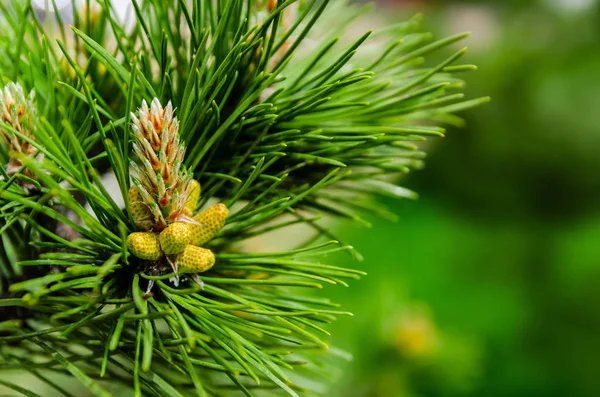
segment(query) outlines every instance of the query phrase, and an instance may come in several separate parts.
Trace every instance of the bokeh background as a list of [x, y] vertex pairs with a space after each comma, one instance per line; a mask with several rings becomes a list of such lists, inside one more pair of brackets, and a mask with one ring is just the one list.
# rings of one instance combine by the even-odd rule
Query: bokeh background
[[[385, 204], [401, 217], [397, 223], [374, 219], [370, 232], [340, 225], [343, 237], [368, 259], [361, 265], [370, 275], [347, 289], [335, 287], [326, 292], [356, 316], [342, 319], [331, 327], [333, 345], [353, 354], [355, 360], [338, 362], [341, 375], [327, 395], [334, 397], [374, 397], [543, 396], [600, 397], [600, 2], [596, 0], [420, 0], [379, 1], [376, 23], [397, 22], [422, 12], [425, 16], [424, 27], [439, 37], [464, 31], [473, 31], [465, 61], [479, 65], [479, 70], [466, 76], [468, 97], [492, 96], [491, 103], [463, 114], [467, 126], [449, 129], [447, 138], [428, 142], [426, 167], [401, 182], [422, 196], [415, 202], [389, 200]], [[342, 266], [357, 267], [349, 257]]]
[[468, 123], [464, 129], [451, 129], [445, 139], [430, 143], [426, 167], [402, 182], [422, 195], [418, 202], [386, 202], [400, 217], [398, 224], [374, 219], [374, 230], [368, 231], [345, 228], [344, 236], [365, 256], [369, 276], [348, 288], [328, 291], [355, 313], [355, 317], [341, 320], [333, 326], [334, 344], [354, 354], [354, 361], [339, 364], [346, 372], [332, 389], [330, 396], [553, 396], [588, 397], [600, 396], [600, 4], [595, 0], [475, 0], [401, 1], [378, 1], [379, 14], [392, 21], [403, 20], [420, 11], [425, 14], [425, 28], [439, 36], [472, 30], [466, 62], [478, 64], [479, 70], [466, 78], [470, 97], [491, 95], [492, 103], [463, 114]]

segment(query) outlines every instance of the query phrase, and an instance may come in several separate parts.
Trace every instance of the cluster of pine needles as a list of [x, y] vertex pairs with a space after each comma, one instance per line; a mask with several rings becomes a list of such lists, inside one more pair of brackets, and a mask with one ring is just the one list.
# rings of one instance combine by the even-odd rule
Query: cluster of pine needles
[[[439, 63], [426, 62], [424, 58], [467, 37], [464, 33], [436, 41], [419, 30], [420, 17], [357, 36], [353, 33], [369, 8], [341, 0], [134, 0], [132, 11], [124, 19], [109, 0], [86, 0], [59, 10], [55, 0], [46, 0], [46, 11], [28, 1], [0, 1], [0, 78], [2, 87], [0, 119], [0, 385], [25, 395], [124, 395], [149, 396], [302, 395], [307, 392], [326, 393], [330, 356], [345, 354], [328, 345], [327, 324], [348, 313], [314, 290], [360, 278], [364, 272], [335, 266], [336, 255], [345, 252], [360, 258], [351, 246], [338, 242], [331, 221], [342, 218], [368, 227], [371, 215], [394, 217], [375, 200], [377, 196], [413, 198], [416, 194], [395, 184], [398, 178], [422, 164], [420, 141], [445, 134], [442, 125], [458, 126], [463, 122], [454, 113], [484, 103], [487, 99], [464, 100], [459, 72], [472, 71], [475, 66], [457, 63], [466, 50], [461, 48]], [[177, 267], [159, 269], [129, 252], [128, 236], [140, 230], [131, 213], [132, 164], [141, 168], [134, 145], [132, 112], [155, 99], [164, 106], [171, 102], [178, 121], [178, 138], [186, 157], [176, 166], [200, 184], [202, 192], [195, 206], [199, 212], [218, 202], [230, 210], [224, 224], [203, 247], [213, 253], [214, 265], [197, 279], [176, 275]], [[45, 391], [22, 384], [23, 374], [37, 379]]]

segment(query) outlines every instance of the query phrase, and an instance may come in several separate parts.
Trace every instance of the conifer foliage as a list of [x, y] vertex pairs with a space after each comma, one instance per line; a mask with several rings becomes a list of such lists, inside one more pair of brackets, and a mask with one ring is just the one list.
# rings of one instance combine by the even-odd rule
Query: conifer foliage
[[[84, 0], [62, 10], [51, 0], [47, 12], [30, 1], [0, 1], [0, 196], [0, 384], [24, 395], [80, 395], [82, 387], [95, 396], [125, 395], [150, 396], [302, 395], [309, 391], [323, 393], [333, 372], [327, 364], [331, 356], [344, 354], [328, 344], [326, 324], [347, 313], [317, 290], [326, 285], [345, 286], [365, 273], [335, 266], [335, 257], [345, 251], [360, 258], [351, 246], [339, 242], [331, 222], [339, 218], [368, 226], [368, 215], [394, 217], [377, 203], [378, 195], [412, 199], [416, 195], [393, 182], [423, 161], [419, 141], [444, 134], [444, 125], [461, 125], [456, 113], [488, 99], [464, 100], [458, 73], [473, 70], [475, 66], [456, 63], [466, 50], [460, 49], [439, 63], [426, 62], [425, 57], [467, 37], [461, 34], [436, 41], [419, 30], [420, 17], [355, 36], [357, 23], [370, 10], [343, 0], [135, 0], [130, 18], [124, 20], [110, 0]], [[46, 389], [19, 383], [17, 374], [28, 374]], [[275, 234], [271, 249], [264, 241]]]

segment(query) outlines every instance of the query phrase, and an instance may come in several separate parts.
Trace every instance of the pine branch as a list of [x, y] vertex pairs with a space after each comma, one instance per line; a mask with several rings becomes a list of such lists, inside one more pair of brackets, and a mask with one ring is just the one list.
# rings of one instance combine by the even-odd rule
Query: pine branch
[[[351, 246], [340, 242], [329, 228], [332, 219], [346, 219], [369, 227], [369, 216], [395, 217], [375, 201], [377, 197], [416, 198], [416, 194], [394, 184], [397, 179], [423, 163], [419, 144], [428, 137], [444, 136], [443, 124], [461, 124], [455, 113], [485, 102], [489, 99], [464, 100], [459, 72], [475, 70], [475, 66], [456, 64], [466, 50], [457, 51], [438, 64], [430, 65], [424, 58], [465, 38], [466, 33], [435, 41], [419, 30], [420, 17], [354, 38], [348, 32], [367, 10], [342, 1], [134, 1], [135, 22], [130, 29], [120, 20], [109, 0], [74, 7], [72, 18], [56, 12], [56, 20], [40, 20], [30, 2], [1, 5], [0, 76], [35, 92], [35, 112], [25, 109], [27, 130], [8, 117], [2, 118], [0, 157], [0, 371], [20, 369], [32, 373], [49, 387], [69, 396], [70, 391], [52, 382], [52, 374], [70, 375], [96, 396], [107, 396], [116, 384], [139, 395], [175, 396], [283, 393], [294, 396], [310, 391], [323, 392], [318, 386], [335, 372], [320, 369], [340, 352], [329, 346], [327, 324], [348, 313], [335, 304], [310, 292], [328, 285], [346, 286], [366, 273], [333, 265], [337, 256], [346, 252], [360, 258]], [[281, 248], [273, 253], [255, 246], [256, 241], [275, 232]], [[301, 238], [288, 230], [291, 225], [303, 225], [307, 231]], [[1, 384], [28, 396], [36, 394], [6, 381]], [[17, 102], [5, 99], [7, 115], [13, 115]], [[14, 150], [9, 142], [20, 142], [27, 150]], [[105, 182], [109, 175], [116, 180], [114, 188]], [[199, 197], [192, 194], [197, 184]]]

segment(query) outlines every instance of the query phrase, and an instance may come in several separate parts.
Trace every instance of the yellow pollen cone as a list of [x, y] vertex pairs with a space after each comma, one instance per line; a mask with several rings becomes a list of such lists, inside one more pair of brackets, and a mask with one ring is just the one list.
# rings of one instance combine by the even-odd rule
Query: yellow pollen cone
[[215, 264], [215, 257], [211, 250], [191, 245], [185, 247], [183, 252], [177, 256], [177, 262], [179, 273], [183, 274], [190, 273], [200, 273], [209, 270]]
[[161, 248], [164, 254], [169, 255], [178, 254], [184, 251], [185, 247], [190, 243], [192, 236], [189, 225], [178, 222], [170, 225], [160, 233], [159, 238]]
[[158, 237], [155, 233], [143, 232], [136, 232], [130, 234], [127, 239], [127, 244], [129, 252], [140, 259], [153, 261], [161, 259], [163, 256]]
[[224, 226], [226, 218], [227, 218], [229, 211], [225, 205], [221, 203], [209, 207], [193, 218], [202, 225], [188, 224], [192, 233], [192, 244], [198, 246], [202, 245], [213, 238], [218, 231]]
[[154, 218], [151, 210], [142, 200], [141, 194], [136, 186], [132, 186], [128, 192], [128, 198], [130, 205], [130, 211], [133, 219], [137, 227], [141, 229], [146, 231], [151, 229], [153, 225], [153, 220]]
[[198, 181], [192, 179], [188, 194], [188, 198], [185, 205], [184, 213], [189, 216], [190, 216], [194, 213], [199, 201], [201, 194], [201, 187]]

